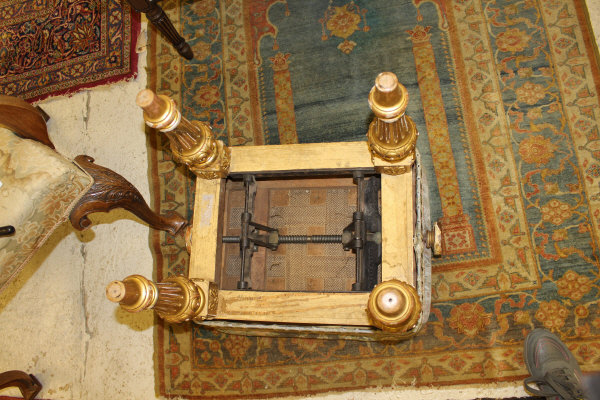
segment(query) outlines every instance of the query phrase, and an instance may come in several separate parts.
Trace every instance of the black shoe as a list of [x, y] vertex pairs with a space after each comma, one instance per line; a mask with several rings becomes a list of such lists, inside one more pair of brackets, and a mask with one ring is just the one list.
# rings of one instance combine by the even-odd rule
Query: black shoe
[[[573, 355], [557, 336], [544, 329], [534, 329], [527, 337], [525, 342], [524, 357], [527, 368], [531, 376], [524, 381], [525, 389], [534, 395], [543, 396], [548, 399], [581, 400], [585, 398], [582, 386], [582, 373]], [[531, 383], [537, 384], [538, 389], [532, 388]]]

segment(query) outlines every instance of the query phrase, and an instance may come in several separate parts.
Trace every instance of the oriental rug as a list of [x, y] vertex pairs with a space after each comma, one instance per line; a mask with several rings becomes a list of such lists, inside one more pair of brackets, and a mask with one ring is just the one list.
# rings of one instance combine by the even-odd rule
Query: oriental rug
[[140, 14], [133, 12], [126, 0], [50, 0], [46, 1], [26, 0], [0, 0], [0, 94], [15, 96], [32, 102], [51, 96], [72, 94], [79, 90], [131, 78], [137, 75], [137, 56], [135, 45], [140, 28]]
[[[157, 394], [193, 398], [226, 398], [265, 397], [347, 390], [379, 386], [470, 384], [521, 380], [527, 375], [522, 352], [524, 337], [537, 326], [557, 333], [574, 353], [585, 372], [597, 369], [600, 362], [599, 264], [600, 184], [600, 74], [597, 53], [583, 0], [286, 0], [196, 0], [170, 2], [171, 17], [192, 45], [196, 58], [185, 63], [160, 36], [153, 35], [149, 55], [150, 87], [175, 99], [188, 119], [210, 122], [218, 137], [231, 145], [364, 140], [370, 113], [366, 98], [378, 72], [393, 71], [410, 92], [408, 111], [420, 130], [418, 145], [429, 183], [432, 219], [442, 221], [444, 256], [434, 262], [431, 316], [423, 331], [411, 340], [397, 344], [333, 340], [286, 339], [235, 336], [212, 333], [195, 326], [158, 325], [155, 338]], [[192, 216], [193, 188], [189, 173], [174, 164], [163, 137], [151, 131], [151, 169], [155, 205], [162, 212], [173, 210]], [[154, 232], [153, 237], [158, 279], [186, 272], [188, 260], [183, 240]]]

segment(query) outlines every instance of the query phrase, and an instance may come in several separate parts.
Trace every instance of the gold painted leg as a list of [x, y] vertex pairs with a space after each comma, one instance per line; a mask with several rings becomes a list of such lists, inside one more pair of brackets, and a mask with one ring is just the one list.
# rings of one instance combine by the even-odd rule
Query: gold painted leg
[[410, 168], [394, 166], [393, 164], [409, 157], [414, 158], [415, 149], [418, 133], [415, 123], [405, 112], [408, 102], [408, 93], [405, 87], [399, 83], [396, 75], [390, 72], [383, 72], [377, 76], [375, 83], [369, 95], [369, 104], [376, 118], [371, 122], [367, 135], [367, 140], [372, 155], [390, 164], [389, 166], [379, 167], [380, 172], [390, 174], [397, 174], [407, 172]]
[[172, 99], [163, 95], [157, 95], [149, 89], [144, 89], [137, 94], [136, 104], [144, 110], [144, 118], [147, 125], [164, 133], [170, 139], [170, 147], [175, 159], [184, 164], [199, 177], [205, 179], [215, 179], [225, 177], [228, 172], [230, 164], [230, 149], [219, 140], [214, 139], [210, 126], [204, 122], [187, 120], [176, 107]]
[[405, 332], [412, 328], [417, 322], [420, 316], [422, 309], [421, 301], [415, 288], [407, 283], [393, 279], [378, 284], [372, 291], [368, 300], [367, 310], [371, 321], [373, 325], [385, 331], [394, 332]]
[[192, 280], [182, 276], [170, 277], [164, 282], [156, 283], [140, 275], [132, 275], [120, 281], [113, 281], [106, 287], [106, 295], [109, 300], [120, 304], [123, 309], [130, 312], [138, 312], [150, 309], [154, 309], [160, 317], [171, 323], [179, 323], [191, 320], [201, 320], [209, 318], [216, 314], [216, 304], [218, 292], [215, 284], [200, 280]]

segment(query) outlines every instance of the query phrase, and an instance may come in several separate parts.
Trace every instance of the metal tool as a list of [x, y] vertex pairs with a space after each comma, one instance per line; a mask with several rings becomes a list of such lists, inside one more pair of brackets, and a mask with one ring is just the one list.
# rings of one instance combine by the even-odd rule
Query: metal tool
[[379, 212], [378, 199], [381, 185], [378, 177], [374, 176], [366, 181], [363, 171], [355, 171], [353, 175], [357, 188], [357, 209], [353, 214], [352, 222], [344, 228], [341, 235], [279, 235], [278, 229], [252, 222], [256, 192], [256, 181], [253, 175], [243, 175], [245, 196], [244, 207], [241, 217], [241, 236], [226, 236], [222, 238], [223, 243], [239, 243], [241, 261], [240, 278], [237, 284], [237, 288], [243, 290], [251, 290], [250, 285], [246, 279], [250, 274], [252, 255], [260, 246], [275, 251], [280, 244], [335, 243], [341, 243], [345, 251], [353, 250], [356, 255], [356, 281], [352, 287], [352, 291], [369, 291], [378, 283], [381, 260], [381, 217]]

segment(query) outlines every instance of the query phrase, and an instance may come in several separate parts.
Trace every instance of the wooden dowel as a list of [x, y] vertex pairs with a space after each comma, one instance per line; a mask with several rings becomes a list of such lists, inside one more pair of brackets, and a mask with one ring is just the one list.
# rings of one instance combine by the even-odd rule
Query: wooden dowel
[[143, 109], [146, 114], [152, 119], [156, 119], [161, 117], [167, 110], [168, 106], [166, 102], [158, 96], [150, 89], [144, 89], [137, 94], [136, 100], [136, 104]]

